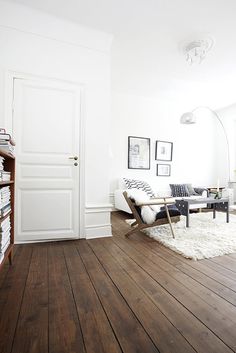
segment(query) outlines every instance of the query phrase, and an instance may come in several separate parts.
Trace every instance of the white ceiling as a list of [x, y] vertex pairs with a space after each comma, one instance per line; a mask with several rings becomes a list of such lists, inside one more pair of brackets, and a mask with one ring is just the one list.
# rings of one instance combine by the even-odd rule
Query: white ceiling
[[[235, 19], [236, 11], [236, 0], [231, 0], [13, 0], [15, 1], [77, 23], [114, 34], [114, 40], [112, 50], [112, 87], [116, 90], [133, 94], [164, 97], [168, 100], [190, 99], [194, 105], [206, 104], [218, 107], [236, 102], [236, 23]], [[215, 45], [201, 65], [190, 66], [186, 63], [181, 50], [183, 41], [198, 39], [208, 33], [215, 38]]]

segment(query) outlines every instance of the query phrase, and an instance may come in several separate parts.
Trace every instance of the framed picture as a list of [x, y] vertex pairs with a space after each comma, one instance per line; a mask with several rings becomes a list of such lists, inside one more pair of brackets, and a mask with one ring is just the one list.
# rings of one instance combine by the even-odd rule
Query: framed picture
[[128, 139], [128, 168], [131, 169], [150, 169], [150, 138], [139, 137], [129, 136]]
[[170, 176], [171, 172], [171, 165], [169, 164], [157, 164], [157, 176]]
[[162, 141], [156, 141], [155, 159], [157, 160], [168, 161], [172, 161], [173, 144], [172, 142]]

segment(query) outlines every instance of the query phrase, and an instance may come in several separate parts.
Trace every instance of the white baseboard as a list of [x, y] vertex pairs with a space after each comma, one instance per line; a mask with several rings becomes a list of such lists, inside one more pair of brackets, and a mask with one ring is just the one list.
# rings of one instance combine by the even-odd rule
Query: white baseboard
[[105, 224], [103, 225], [98, 225], [86, 226], [86, 239], [92, 239], [104, 237], [112, 237], [111, 224]]
[[108, 237], [112, 236], [111, 226], [110, 219], [110, 214], [112, 210], [112, 205], [110, 204], [103, 204], [97, 205], [99, 204], [93, 205], [88, 205], [86, 206], [85, 215], [85, 238], [87, 239], [91, 239], [103, 237]]

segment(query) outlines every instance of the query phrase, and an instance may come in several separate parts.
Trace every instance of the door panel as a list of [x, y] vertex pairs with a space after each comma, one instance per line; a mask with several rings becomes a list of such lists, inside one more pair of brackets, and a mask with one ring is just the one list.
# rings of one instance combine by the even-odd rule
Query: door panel
[[[39, 87], [31, 84], [24, 85], [23, 92], [24, 113], [22, 116], [22, 123], [21, 132], [23, 139], [20, 145], [22, 152], [27, 153], [63, 154], [67, 153], [71, 153], [75, 144], [74, 137], [75, 122], [73, 118], [75, 115], [76, 105], [75, 92], [68, 90], [60, 89], [56, 87], [50, 88], [46, 86]], [[43, 137], [43, 144], [42, 141], [42, 135]]]
[[[54, 233], [61, 230], [68, 232], [72, 229], [72, 193], [68, 190], [45, 190], [21, 190], [20, 195], [20, 206], [22, 214], [21, 219], [21, 230], [24, 232], [29, 231], [38, 232], [36, 231], [44, 232], [48, 233], [49, 231]], [[37, 201], [37, 208], [31, 206], [35, 204], [35, 201]], [[47, 216], [50, 214], [50, 217]], [[57, 216], [60, 214], [60, 217]]]
[[49, 81], [14, 79], [14, 99], [13, 132], [16, 142], [16, 186], [17, 190], [16, 205], [16, 239], [20, 241], [27, 241], [66, 238], [79, 238], [79, 166], [74, 165], [74, 160], [68, 157], [79, 156], [79, 132], [80, 110], [80, 89], [76, 86], [57, 83]]

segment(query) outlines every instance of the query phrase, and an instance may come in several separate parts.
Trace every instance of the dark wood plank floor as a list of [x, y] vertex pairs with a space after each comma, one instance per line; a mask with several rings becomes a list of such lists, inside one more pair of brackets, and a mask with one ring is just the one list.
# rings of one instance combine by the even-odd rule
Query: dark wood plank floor
[[16, 246], [13, 267], [6, 264], [0, 274], [0, 353], [122, 353], [152, 353], [156, 352], [171, 353], [225, 353], [236, 352], [236, 254], [195, 262], [184, 258], [165, 248], [141, 233], [133, 235], [127, 240], [123, 235], [129, 226], [124, 222], [128, 215], [116, 212], [112, 215], [113, 237], [100, 239], [24, 245]]

